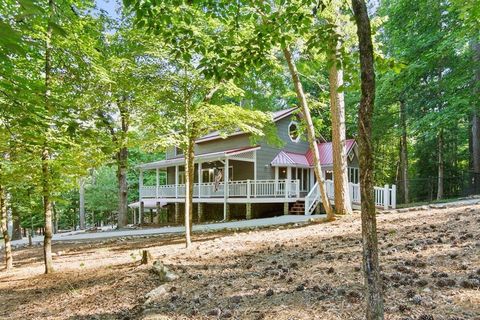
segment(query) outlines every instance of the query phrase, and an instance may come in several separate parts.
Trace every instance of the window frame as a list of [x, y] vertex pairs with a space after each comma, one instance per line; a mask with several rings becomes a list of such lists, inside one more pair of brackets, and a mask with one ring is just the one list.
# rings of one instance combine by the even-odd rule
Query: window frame
[[[301, 135], [299, 131], [299, 129], [298, 122], [292, 120], [289, 124], [287, 130], [287, 134], [292, 142], [297, 143], [300, 141], [300, 137]], [[292, 129], [290, 129], [292, 125], [296, 125], [295, 126], [297, 130], [297, 135], [296, 139], [293, 139], [291, 134], [290, 131]]]

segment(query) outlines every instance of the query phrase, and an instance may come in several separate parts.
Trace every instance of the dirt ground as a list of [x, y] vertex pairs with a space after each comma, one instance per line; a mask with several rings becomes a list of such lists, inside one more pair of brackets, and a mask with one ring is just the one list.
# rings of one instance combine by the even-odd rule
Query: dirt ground
[[[362, 288], [360, 218], [358, 213], [332, 222], [240, 232], [219, 232], [194, 235], [193, 249], [187, 251], [180, 236], [163, 236], [76, 243], [56, 243], [53, 248], [56, 274], [43, 275], [41, 246], [14, 251], [15, 270], [11, 272], [0, 271], [0, 319], [229, 319], [363, 319], [364, 309]], [[378, 215], [380, 255], [384, 285], [386, 319], [445, 320], [480, 319], [480, 206]], [[146, 294], [162, 284], [150, 266], [140, 266], [140, 252], [146, 248], [180, 277], [176, 281], [166, 283], [167, 293], [152, 303], [145, 304]]]

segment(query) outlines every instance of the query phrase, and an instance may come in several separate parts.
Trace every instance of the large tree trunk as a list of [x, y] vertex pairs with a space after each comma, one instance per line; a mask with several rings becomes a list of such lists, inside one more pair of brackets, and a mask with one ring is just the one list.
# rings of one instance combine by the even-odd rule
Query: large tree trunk
[[366, 320], [373, 320], [384, 319], [384, 312], [382, 286], [378, 256], [378, 244], [376, 224], [376, 212], [374, 200], [374, 174], [373, 151], [371, 138], [373, 110], [375, 95], [375, 79], [373, 49], [371, 34], [371, 28], [366, 5], [364, 0], [352, 0], [352, 5], [357, 26], [357, 33], [359, 41], [360, 62], [361, 72], [361, 99], [359, 109], [359, 146], [361, 209], [363, 252], [363, 261], [364, 281], [366, 289]]
[[86, 229], [85, 228], [85, 179], [80, 177], [79, 182], [79, 224], [80, 230]]
[[121, 120], [121, 130], [122, 128], [120, 143], [121, 143], [120, 148], [118, 154], [118, 172], [119, 194], [119, 203], [118, 224], [118, 228], [122, 228], [128, 224], [128, 185], [127, 181], [128, 159], [127, 136], [128, 133], [130, 120], [128, 110], [124, 104], [125, 102], [125, 98], [121, 101], [117, 101], [118, 107], [120, 112]]
[[407, 136], [406, 113], [406, 107], [403, 101], [400, 101], [400, 124], [401, 128], [400, 149], [400, 176], [399, 190], [405, 204], [409, 202], [408, 172], [408, 153]]
[[444, 143], [443, 130], [441, 129], [438, 135], [438, 170], [437, 191], [437, 200], [443, 199], [444, 195], [444, 162], [443, 155]]
[[313, 151], [314, 171], [318, 182], [321, 199], [327, 215], [327, 219], [331, 221], [335, 219], [334, 214], [327, 195], [321, 165], [319, 159], [319, 152], [313, 123], [305, 94], [299, 76], [295, 63], [293, 60], [289, 47], [284, 47], [283, 50], [284, 56], [287, 62], [292, 79], [294, 84], [297, 97], [299, 101], [302, 113], [307, 126], [307, 136], [310, 147]]
[[7, 218], [7, 212], [6, 197], [4, 187], [0, 186], [0, 228], [3, 236], [5, 248], [5, 266], [7, 271], [13, 268], [13, 259], [12, 254], [11, 243], [8, 231]]
[[[41, 158], [42, 162], [42, 184], [43, 204], [45, 228], [44, 237], [44, 249], [45, 271], [46, 274], [53, 272], [53, 266], [51, 244], [52, 240], [52, 206], [51, 197], [50, 174], [49, 162], [50, 158], [50, 153], [48, 147], [48, 132], [50, 129], [48, 126], [45, 136], [45, 142], [43, 146]], [[52, 35], [52, 26], [49, 22], [47, 29], [46, 37], [45, 60], [45, 103], [46, 113], [49, 114], [50, 110], [51, 60], [51, 55], [52, 47], [51, 43]], [[50, 20], [54, 13], [54, 5], [53, 0], [49, 0]]]
[[333, 52], [330, 58], [331, 62], [331, 66], [329, 70], [330, 96], [330, 104], [332, 124], [332, 135], [333, 165], [334, 196], [335, 212], [338, 214], [352, 214], [352, 209], [349, 195], [348, 178], [348, 166], [346, 150], [345, 104], [343, 91], [341, 92], [337, 89], [343, 85], [343, 71], [337, 57], [337, 44], [335, 43], [331, 49]]
[[184, 153], [185, 153], [185, 184], [186, 188], [185, 193], [185, 224], [186, 244], [186, 248], [189, 248], [191, 245], [191, 234], [193, 219], [192, 221], [193, 211], [193, 196], [194, 174], [194, 138], [189, 138], [187, 149]]
[[474, 56], [474, 61], [476, 66], [475, 73], [475, 88], [476, 88], [474, 93], [477, 98], [476, 100], [476, 104], [473, 105], [472, 120], [471, 144], [472, 146], [472, 166], [474, 177], [474, 193], [480, 193], [480, 101], [480, 43], [477, 39], [473, 44]]

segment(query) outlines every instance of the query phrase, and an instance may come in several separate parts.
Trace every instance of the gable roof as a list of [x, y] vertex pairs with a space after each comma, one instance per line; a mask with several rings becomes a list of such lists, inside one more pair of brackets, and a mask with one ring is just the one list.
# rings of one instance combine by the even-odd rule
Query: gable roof
[[[289, 116], [295, 112], [298, 108], [299, 107], [295, 107], [291, 108], [278, 111], [272, 113], [273, 117], [273, 122], [276, 122], [284, 118]], [[196, 143], [201, 143], [218, 139], [222, 138], [219, 131], [214, 131], [196, 140]], [[228, 137], [245, 134], [246, 133], [240, 130], [239, 130], [229, 135], [228, 136]]]
[[[278, 153], [271, 163], [272, 166], [290, 166], [309, 167], [313, 165], [313, 153], [310, 148], [305, 155], [297, 153], [285, 151], [283, 150]], [[333, 163], [333, 150], [331, 142], [324, 142], [322, 143], [317, 143], [319, 149], [320, 163], [323, 166], [331, 166]], [[347, 139], [346, 142], [346, 152], [348, 156], [353, 149], [356, 143], [354, 139]]]
[[285, 151], [281, 150], [272, 161], [271, 164], [273, 166], [302, 166], [309, 167], [310, 165], [305, 155], [302, 154]]
[[[333, 163], [333, 151], [332, 142], [326, 142], [322, 143], [317, 143], [318, 148], [319, 150], [320, 164], [325, 166], [334, 164]], [[346, 147], [346, 153], [348, 156], [353, 149], [353, 148], [356, 143], [354, 139], [349, 139], [345, 141]], [[310, 148], [306, 155], [306, 156], [308, 160], [311, 165], [313, 164], [313, 152]]]

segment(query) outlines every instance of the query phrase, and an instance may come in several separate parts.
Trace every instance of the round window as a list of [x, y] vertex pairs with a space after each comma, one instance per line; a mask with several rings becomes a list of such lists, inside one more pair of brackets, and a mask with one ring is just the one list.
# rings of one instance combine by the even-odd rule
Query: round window
[[288, 129], [288, 133], [290, 138], [293, 142], [298, 142], [299, 140], [300, 135], [299, 134], [299, 130], [298, 126], [296, 122], [291, 122], [289, 125]]

